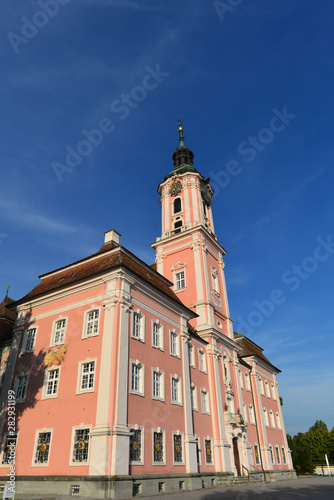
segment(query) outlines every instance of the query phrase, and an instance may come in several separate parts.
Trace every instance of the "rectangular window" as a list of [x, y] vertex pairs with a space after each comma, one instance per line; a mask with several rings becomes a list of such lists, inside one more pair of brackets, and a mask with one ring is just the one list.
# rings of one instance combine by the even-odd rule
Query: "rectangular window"
[[18, 377], [17, 381], [16, 396], [16, 401], [19, 402], [23, 402], [25, 398], [27, 389], [28, 377], [28, 375], [24, 375], [19, 377]]
[[154, 322], [153, 325], [153, 336], [152, 343], [154, 347], [161, 348], [161, 331], [160, 333], [161, 326], [157, 323]]
[[258, 446], [257, 444], [254, 444], [254, 449], [255, 461], [256, 465], [259, 465], [260, 464], [260, 460]]
[[153, 394], [153, 398], [159, 399], [163, 399], [164, 395], [163, 392], [163, 372], [162, 372], [158, 370], [153, 370], [152, 378], [153, 384], [153, 388], [152, 392]]
[[10, 465], [14, 464], [15, 456], [16, 452], [17, 438], [17, 433], [13, 433], [13, 435], [9, 435], [7, 434], [4, 444], [2, 459], [2, 463], [3, 465], [7, 464]]
[[269, 416], [270, 414], [270, 419], [271, 427], [274, 428], [275, 428], [275, 424], [274, 415], [272, 411], [270, 411]]
[[192, 410], [197, 410], [197, 390], [195, 385], [191, 385], [191, 404]]
[[172, 401], [173, 404], [181, 404], [181, 397], [180, 378], [176, 376], [173, 376], [171, 380]]
[[271, 398], [270, 390], [269, 385], [267, 381], [265, 381], [266, 395], [268, 398]]
[[138, 462], [142, 462], [142, 429], [139, 429], [131, 428], [130, 431], [131, 432], [130, 437], [130, 462], [134, 463]]
[[260, 391], [261, 395], [264, 395], [264, 388], [263, 381], [260, 377], [259, 381]]
[[276, 416], [277, 428], [280, 429], [281, 429], [281, 424], [280, 417], [278, 412], [276, 412]]
[[269, 446], [270, 455], [271, 459], [271, 463], [274, 464], [274, 459], [272, 446], [270, 444]]
[[173, 435], [174, 461], [176, 463], [182, 463], [183, 461], [183, 452], [182, 435], [180, 434], [175, 434]]
[[266, 427], [269, 427], [268, 413], [266, 409], [264, 407], [263, 411], [265, 424]]
[[58, 368], [47, 371], [47, 375], [46, 396], [56, 395], [57, 394], [59, 379], [59, 372], [60, 372], [59, 368]]
[[240, 386], [243, 390], [244, 387], [243, 382], [242, 371], [240, 370], [238, 372], [239, 374]]
[[178, 356], [179, 354], [179, 342], [178, 335], [176, 332], [172, 331], [170, 333], [170, 351], [171, 355]]
[[212, 268], [212, 288], [214, 292], [219, 293], [218, 284], [218, 273], [216, 269], [214, 268]]
[[203, 372], [206, 372], [206, 361], [205, 352], [201, 350], [199, 350], [199, 370]]
[[286, 459], [285, 450], [283, 446], [281, 449], [282, 450], [283, 464], [286, 465]]
[[206, 464], [212, 464], [213, 460], [212, 459], [212, 444], [211, 439], [205, 439], [205, 448]]
[[161, 432], [154, 431], [153, 434], [153, 444], [154, 448], [153, 453], [153, 459], [154, 463], [163, 463], [164, 461], [164, 450], [163, 433]]
[[277, 400], [276, 394], [276, 390], [274, 384], [271, 384], [272, 399], [273, 398], [275, 400]]
[[141, 316], [137, 313], [133, 313], [133, 334], [132, 334], [134, 338], [138, 338], [139, 339], [141, 335]]
[[60, 344], [64, 342], [65, 333], [66, 323], [66, 319], [62, 319], [55, 322], [54, 329], [53, 343], [56, 344]]
[[245, 423], [249, 422], [248, 421], [248, 419], [247, 410], [246, 403], [243, 403], [243, 411]]
[[201, 389], [201, 396], [202, 412], [208, 414], [209, 412], [209, 406], [208, 393], [206, 389]]
[[81, 369], [81, 377], [80, 390], [83, 390], [82, 391], [91, 389], [94, 387], [95, 369], [95, 361], [90, 361], [92, 362], [83, 363]]
[[186, 272], [183, 271], [175, 273], [175, 289], [177, 290], [185, 288], [185, 273]]
[[38, 435], [34, 464], [47, 464], [49, 459], [49, 454], [51, 438], [51, 432], [40, 432]]
[[250, 391], [251, 389], [250, 385], [249, 374], [245, 373], [245, 384], [246, 390]]
[[188, 343], [188, 354], [189, 366], [194, 367], [195, 367], [194, 356], [194, 348], [192, 344], [190, 343]]
[[31, 328], [33, 329], [29, 329], [26, 336], [26, 340], [25, 349], [23, 349], [27, 352], [32, 352], [34, 349], [36, 333], [36, 328]]
[[87, 336], [94, 335], [98, 334], [99, 318], [99, 310], [97, 309], [98, 310], [93, 310], [88, 312], [87, 316], [86, 329], [86, 334]]
[[131, 390], [137, 392], [141, 391], [140, 390], [140, 373], [141, 367], [138, 365], [133, 364], [132, 367], [131, 387]]
[[275, 450], [276, 454], [277, 463], [279, 466], [281, 462], [280, 458], [279, 447], [277, 446], [275, 446]]
[[75, 431], [73, 451], [73, 462], [78, 463], [76, 462], [82, 463], [88, 461], [89, 441], [89, 434], [90, 432], [89, 427], [85, 429], [76, 429]]
[[251, 405], [249, 405], [249, 409], [250, 421], [251, 424], [255, 424], [255, 420], [254, 407]]

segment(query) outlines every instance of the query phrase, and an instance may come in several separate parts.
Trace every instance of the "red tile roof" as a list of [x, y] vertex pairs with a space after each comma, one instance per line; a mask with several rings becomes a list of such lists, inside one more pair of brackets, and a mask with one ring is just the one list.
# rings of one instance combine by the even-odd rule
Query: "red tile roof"
[[238, 352], [238, 357], [242, 358], [246, 358], [252, 356], [256, 356], [260, 358], [270, 365], [279, 372], [281, 371], [273, 365], [266, 357], [263, 353], [263, 349], [256, 344], [252, 341], [243, 335], [234, 332], [235, 340], [243, 349], [239, 354]]
[[[182, 306], [186, 307], [171, 289], [172, 283], [154, 270], [123, 247], [112, 242], [109, 242], [101, 247], [99, 251], [92, 255], [67, 266], [41, 276], [42, 280], [34, 289], [16, 303], [19, 304], [47, 293], [55, 291], [104, 273], [108, 272], [112, 269], [119, 267], [124, 267], [131, 271], [135, 274]], [[191, 311], [194, 318], [197, 315]]]

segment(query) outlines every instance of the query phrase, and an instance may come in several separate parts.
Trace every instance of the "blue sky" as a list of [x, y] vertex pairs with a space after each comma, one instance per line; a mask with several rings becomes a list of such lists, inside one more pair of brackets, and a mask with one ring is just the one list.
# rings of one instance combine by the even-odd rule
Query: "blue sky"
[[[333, 32], [334, 6], [330, 0], [269, 1], [140, 0], [15, 0], [3, 0], [0, 6], [1, 107], [0, 138], [2, 161], [0, 192], [0, 291], [4, 297], [8, 283], [11, 297], [19, 299], [38, 283], [38, 276], [95, 252], [103, 243], [103, 232], [113, 227], [122, 234], [121, 243], [150, 264], [155, 260], [150, 245], [160, 233], [162, 224], [156, 188], [173, 166], [171, 156], [178, 144], [177, 115], [183, 118], [185, 141], [195, 154], [195, 167], [211, 180], [216, 192], [213, 205], [216, 234], [228, 253], [225, 259], [230, 308], [236, 330], [251, 337], [282, 372], [278, 378], [287, 432], [305, 431], [318, 419], [324, 420], [330, 428], [334, 426], [333, 309], [334, 242], [333, 173]], [[87, 134], [96, 145], [87, 146]], [[73, 150], [82, 152], [74, 157]]]

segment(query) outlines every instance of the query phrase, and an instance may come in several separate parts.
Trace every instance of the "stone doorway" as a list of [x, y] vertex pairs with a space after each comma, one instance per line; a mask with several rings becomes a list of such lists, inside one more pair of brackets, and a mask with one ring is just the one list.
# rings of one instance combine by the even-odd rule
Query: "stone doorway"
[[237, 475], [240, 476], [241, 476], [240, 458], [239, 456], [238, 443], [238, 439], [237, 437], [233, 437], [233, 447], [234, 463], [237, 471]]

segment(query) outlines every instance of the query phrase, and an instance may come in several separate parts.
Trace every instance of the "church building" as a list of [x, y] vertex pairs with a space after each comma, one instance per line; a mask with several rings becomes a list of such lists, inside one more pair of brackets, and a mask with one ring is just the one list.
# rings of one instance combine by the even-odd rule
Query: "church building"
[[[209, 181], [193, 165], [193, 152], [184, 144], [183, 129], [180, 121], [179, 132], [180, 145], [173, 154], [174, 167], [158, 186], [162, 213], [161, 234], [152, 245], [156, 252], [156, 264], [149, 266], [120, 244], [120, 233], [113, 229], [105, 233], [104, 243], [97, 252], [78, 261], [40, 276], [41, 282], [21, 300], [5, 302], [11, 317], [18, 317], [12, 332], [11, 347], [2, 381], [0, 404], [0, 487], [4, 488], [15, 465], [16, 493], [48, 493], [99, 498], [123, 498], [230, 484], [240, 477], [274, 481], [295, 477], [285, 432], [276, 376], [280, 371], [265, 356], [262, 349], [250, 339], [233, 331], [233, 321], [230, 315], [224, 271], [224, 250], [215, 234], [212, 205], [213, 192]], [[16, 419], [14, 425], [9, 408], [15, 408]]]

